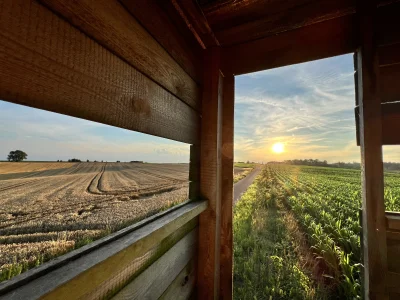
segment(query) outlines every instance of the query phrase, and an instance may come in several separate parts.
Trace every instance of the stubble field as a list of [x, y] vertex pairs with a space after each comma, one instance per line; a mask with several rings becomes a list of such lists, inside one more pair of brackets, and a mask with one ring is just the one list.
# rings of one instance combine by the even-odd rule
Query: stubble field
[[34, 163], [12, 163], [0, 162], [0, 279], [5, 280], [43, 262], [135, 222], [186, 200], [188, 193], [188, 164], [107, 163], [97, 162], [71, 163]]

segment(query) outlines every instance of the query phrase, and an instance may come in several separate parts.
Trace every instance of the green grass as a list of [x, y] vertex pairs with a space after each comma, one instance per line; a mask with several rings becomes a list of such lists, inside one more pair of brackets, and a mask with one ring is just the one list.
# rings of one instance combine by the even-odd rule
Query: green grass
[[262, 174], [243, 196], [234, 209], [234, 299], [327, 299], [325, 291], [312, 280], [308, 271], [303, 268], [299, 251], [300, 246], [293, 231], [289, 231], [285, 215], [286, 211], [281, 202], [282, 192], [278, 190], [274, 181], [270, 177], [266, 168]]
[[234, 165], [234, 167], [241, 168], [254, 168], [256, 164], [252, 163], [245, 163], [239, 162], [235, 162]]

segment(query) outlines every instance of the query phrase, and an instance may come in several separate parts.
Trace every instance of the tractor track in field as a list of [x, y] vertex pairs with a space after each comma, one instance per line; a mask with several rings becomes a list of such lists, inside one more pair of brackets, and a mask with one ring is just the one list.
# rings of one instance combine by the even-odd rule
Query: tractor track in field
[[16, 188], [24, 186], [30, 184], [30, 183], [39, 181], [41, 179], [33, 179], [33, 180], [26, 182], [19, 183], [10, 185], [8, 186], [2, 187], [0, 188], [0, 192], [7, 191], [7, 190]]

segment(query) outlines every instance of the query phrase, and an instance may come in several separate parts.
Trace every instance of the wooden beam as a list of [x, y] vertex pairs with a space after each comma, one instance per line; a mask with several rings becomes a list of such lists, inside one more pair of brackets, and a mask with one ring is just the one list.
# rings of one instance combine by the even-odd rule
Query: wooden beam
[[[314, 1], [304, 0], [290, 1], [268, 0], [245, 0], [231, 1], [223, 0], [213, 2], [202, 7], [209, 23], [221, 45], [226, 46], [245, 42], [277, 34], [310, 25], [355, 13], [355, 0], [326, 0]], [[379, 6], [385, 6], [397, 0], [381, 0], [377, 2]]]
[[195, 37], [203, 49], [205, 49], [209, 47], [218, 46], [219, 42], [214, 35], [213, 31], [209, 25], [207, 20], [198, 4], [196, 0], [168, 0], [171, 1], [183, 20], [184, 20], [187, 26], [192, 32]]
[[132, 66], [159, 84], [194, 109], [200, 112], [200, 91], [196, 83], [167, 52], [132, 16], [117, 0], [98, 0], [94, 1], [90, 0], [39, 0], [45, 4], [95, 40], [127, 62]]
[[221, 253], [220, 264], [221, 268], [220, 281], [220, 299], [232, 299], [233, 295], [233, 174], [234, 152], [234, 95], [235, 91], [234, 82], [234, 76], [225, 74], [223, 81], [223, 85], [222, 138], [221, 158], [222, 178], [221, 203]]
[[126, 8], [141, 24], [163, 47], [178, 63], [197, 83], [202, 83], [202, 64], [199, 58], [203, 56], [203, 51], [199, 44], [170, 1], [158, 0], [135, 1], [129, 0], [119, 0]]
[[394, 103], [384, 103], [381, 105], [382, 115], [382, 133], [383, 145], [400, 145], [400, 137], [399, 133], [400, 129], [400, 102], [396, 102]]
[[357, 37], [355, 33], [355, 19], [352, 15], [339, 18], [319, 23], [283, 33], [278, 35], [265, 38], [246, 43], [223, 48], [223, 71], [227, 73], [236, 75], [259, 71], [319, 59], [354, 52], [358, 44]]
[[143, 74], [104, 48], [42, 5], [33, 0], [0, 0], [0, 92], [0, 99], [119, 127], [189, 143], [196, 143], [199, 131], [199, 114], [193, 109]]
[[388, 45], [396, 43], [400, 43], [400, 20], [399, 16], [400, 12], [400, 2], [385, 6], [378, 9], [377, 22], [377, 30], [378, 34], [377, 37], [378, 45]]
[[362, 184], [362, 203], [363, 215], [362, 219], [364, 264], [364, 299], [385, 299], [385, 280], [387, 272], [387, 255], [385, 213], [383, 183], [382, 140], [381, 102], [379, 96], [379, 76], [376, 31], [376, 2], [358, 0], [357, 12], [358, 22], [358, 30], [360, 38], [360, 47], [357, 54], [358, 93], [360, 109], [359, 125], [360, 130]]
[[[270, 1], [263, 1], [252, 1], [257, 4], [252, 6], [243, 1], [233, 5], [237, 5], [241, 3], [248, 9], [241, 10], [237, 9], [237, 18], [233, 20], [237, 22], [220, 22], [212, 26], [218, 39], [222, 45], [226, 46], [245, 42], [284, 32], [344, 16], [352, 14], [356, 11], [352, 1], [345, 0], [299, 1], [276, 2], [271, 4]], [[251, 9], [251, 14], [245, 13], [249, 9]], [[227, 17], [230, 13], [226, 13]], [[209, 18], [209, 13], [206, 18]]]
[[222, 141], [221, 137], [222, 123], [222, 107], [223, 79], [220, 70], [220, 48], [211, 48], [207, 49], [204, 64], [205, 68], [203, 84], [204, 85], [203, 96], [203, 112], [201, 127], [200, 193], [203, 198], [209, 200], [209, 208], [201, 214], [199, 220], [199, 239], [198, 282], [197, 287], [198, 295], [198, 299], [219, 299], [220, 263], [221, 227], [221, 193], [222, 189], [221, 172], [221, 153]]
[[[381, 111], [382, 133], [382, 145], [400, 145], [400, 136], [398, 133], [400, 129], [400, 102], [390, 102], [386, 103], [381, 103]], [[358, 106], [355, 109], [356, 125], [357, 145], [360, 145], [359, 126], [360, 110]]]

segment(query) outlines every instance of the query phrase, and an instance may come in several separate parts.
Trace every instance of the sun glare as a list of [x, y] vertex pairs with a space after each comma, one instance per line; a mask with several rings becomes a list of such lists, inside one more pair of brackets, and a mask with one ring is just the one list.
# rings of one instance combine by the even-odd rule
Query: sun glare
[[274, 145], [273, 143], [272, 150], [275, 153], [280, 153], [284, 152], [284, 144], [282, 143], [275, 143]]

